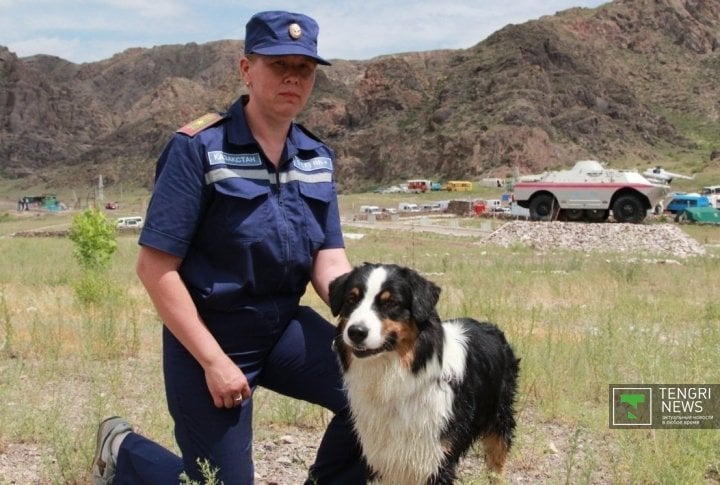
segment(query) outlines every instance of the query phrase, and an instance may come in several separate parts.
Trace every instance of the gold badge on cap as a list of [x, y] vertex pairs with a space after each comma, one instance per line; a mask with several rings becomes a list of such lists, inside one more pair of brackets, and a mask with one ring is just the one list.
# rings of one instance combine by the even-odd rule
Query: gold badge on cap
[[300, 38], [302, 34], [302, 30], [299, 24], [295, 23], [293, 23], [289, 25], [288, 30], [289, 34], [292, 39], [296, 40]]

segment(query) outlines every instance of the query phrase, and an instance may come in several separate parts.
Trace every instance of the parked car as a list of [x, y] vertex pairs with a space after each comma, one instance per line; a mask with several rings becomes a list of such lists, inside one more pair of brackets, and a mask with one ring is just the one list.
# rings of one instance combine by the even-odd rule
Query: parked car
[[420, 210], [419, 206], [414, 203], [410, 203], [403, 202], [399, 203], [398, 208], [400, 212], [419, 212]]
[[142, 228], [144, 221], [143, 217], [137, 216], [131, 216], [129, 217], [122, 217], [117, 219], [116, 228]]
[[682, 223], [690, 222], [700, 224], [709, 224], [720, 225], [720, 210], [712, 207], [690, 207], [682, 210], [675, 215], [675, 222]]
[[703, 187], [700, 194], [708, 198], [712, 206], [716, 208], [720, 209], [720, 185], [709, 186]]
[[677, 214], [688, 208], [696, 208], [711, 207], [710, 200], [705, 196], [698, 194], [676, 194], [667, 205], [666, 210], [667, 211], [673, 214]]
[[107, 202], [105, 206], [106, 209], [111, 210], [115, 210], [119, 208], [119, 204], [116, 202]]

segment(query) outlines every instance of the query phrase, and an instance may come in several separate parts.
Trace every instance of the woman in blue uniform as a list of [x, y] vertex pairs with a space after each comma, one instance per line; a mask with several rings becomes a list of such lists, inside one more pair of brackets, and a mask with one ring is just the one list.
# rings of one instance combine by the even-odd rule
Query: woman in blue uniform
[[163, 357], [166, 394], [182, 459], [137, 433], [119, 416], [101, 422], [93, 471], [94, 483], [177, 483], [182, 472], [202, 484], [197, 460], [207, 460], [218, 472], [217, 479], [227, 485], [253, 483], [252, 442], [253, 390], [258, 386], [324, 406], [335, 413], [321, 442], [307, 481], [342, 484], [364, 483], [364, 468], [352, 430], [336, 357], [330, 348], [335, 328], [311, 309], [298, 304], [309, 282], [326, 303], [329, 281], [351, 269], [343, 244], [333, 174], [334, 154], [325, 144], [293, 121], [309, 99], [314, 83], [316, 64], [330, 64], [317, 55], [318, 25], [306, 15], [284, 12], [263, 12], [252, 17], [246, 26], [245, 55], [240, 62], [240, 72], [248, 90], [224, 115], [207, 115], [180, 129], [168, 143], [157, 164], [156, 183], [141, 236], [137, 272], [163, 322]]

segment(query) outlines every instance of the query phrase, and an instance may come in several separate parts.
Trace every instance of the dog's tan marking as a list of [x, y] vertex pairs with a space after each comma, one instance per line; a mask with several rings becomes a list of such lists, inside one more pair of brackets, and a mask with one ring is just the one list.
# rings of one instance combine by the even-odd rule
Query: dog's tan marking
[[443, 452], [446, 456], [450, 456], [453, 452], [453, 448], [450, 442], [446, 439], [441, 441], [441, 447], [443, 451]]
[[485, 462], [488, 470], [497, 475], [497, 478], [501, 478], [508, 452], [507, 446], [505, 440], [500, 435], [494, 434], [488, 434], [483, 439], [485, 450]]
[[394, 321], [386, 318], [382, 323], [384, 336], [390, 333], [394, 333], [397, 337], [397, 343], [394, 350], [399, 354], [401, 361], [406, 368], [411, 369], [414, 358], [414, 349], [419, 333], [417, 327], [414, 323]]

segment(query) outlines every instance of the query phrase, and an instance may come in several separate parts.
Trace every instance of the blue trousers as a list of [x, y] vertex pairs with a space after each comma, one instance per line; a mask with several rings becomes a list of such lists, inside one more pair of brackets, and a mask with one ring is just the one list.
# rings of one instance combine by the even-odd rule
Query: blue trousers
[[[347, 485], [365, 484], [366, 470], [352, 426], [337, 358], [330, 346], [336, 328], [311, 309], [290, 303], [273, 302], [248, 307], [229, 313], [204, 312], [203, 319], [225, 351], [242, 369], [254, 390], [258, 385], [282, 394], [323, 406], [335, 413], [319, 445], [315, 461], [310, 469], [307, 483]], [[165, 327], [163, 337], [164, 373], [168, 407], [174, 420], [176, 440], [182, 453], [181, 458], [156, 443], [136, 433], [129, 434], [121, 445], [117, 462], [115, 484], [177, 484], [183, 471], [193, 480], [204, 483], [197, 464], [198, 459], [207, 460], [212, 468], [218, 469], [217, 480], [227, 485], [247, 485], [253, 483], [254, 473], [252, 457], [252, 398], [232, 410], [215, 408], [206, 384], [203, 369]]]

